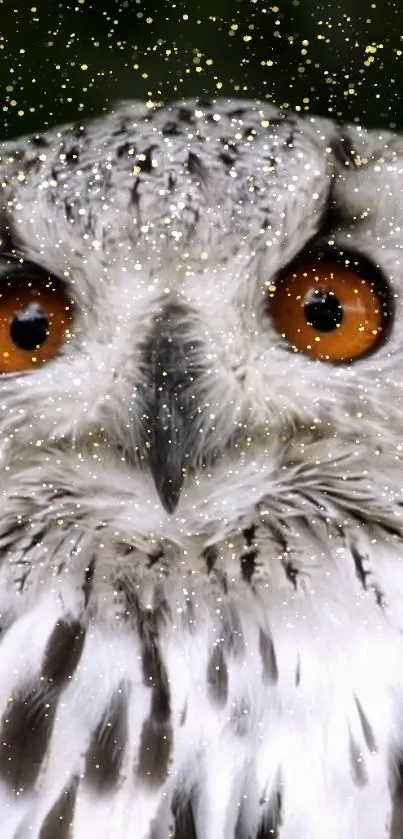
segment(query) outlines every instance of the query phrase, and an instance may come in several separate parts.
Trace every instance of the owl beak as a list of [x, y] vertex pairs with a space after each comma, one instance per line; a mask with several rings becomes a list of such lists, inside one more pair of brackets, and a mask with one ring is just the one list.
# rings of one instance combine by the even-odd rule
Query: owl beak
[[190, 432], [194, 424], [189, 407], [188, 385], [192, 378], [189, 372], [186, 342], [176, 335], [171, 336], [169, 331], [162, 329], [153, 344], [147, 366], [151, 373], [151, 377], [146, 418], [147, 422], [147, 434], [148, 464], [163, 508], [172, 515], [178, 504], [185, 474], [185, 463], [188, 456], [187, 449], [192, 436]]
[[161, 387], [156, 388], [151, 429], [151, 440], [149, 452], [149, 463], [155, 486], [164, 509], [171, 514], [176, 510], [179, 499], [184, 477], [183, 453], [184, 429], [184, 417], [175, 399], [175, 393], [168, 379]]

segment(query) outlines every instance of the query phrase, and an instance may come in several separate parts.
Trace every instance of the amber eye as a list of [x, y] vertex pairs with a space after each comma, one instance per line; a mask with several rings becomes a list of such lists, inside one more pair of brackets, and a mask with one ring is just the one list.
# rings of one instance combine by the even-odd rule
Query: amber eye
[[55, 357], [68, 337], [68, 332], [72, 317], [72, 303], [67, 297], [61, 284], [54, 278], [24, 275], [0, 279], [0, 374], [22, 372], [35, 368]]
[[378, 346], [385, 334], [390, 312], [390, 306], [385, 288], [370, 278], [365, 269], [361, 272], [348, 260], [340, 264], [329, 259], [317, 259], [300, 265], [269, 288], [270, 311], [276, 328], [293, 349], [323, 361], [344, 362], [353, 360], [367, 354]]

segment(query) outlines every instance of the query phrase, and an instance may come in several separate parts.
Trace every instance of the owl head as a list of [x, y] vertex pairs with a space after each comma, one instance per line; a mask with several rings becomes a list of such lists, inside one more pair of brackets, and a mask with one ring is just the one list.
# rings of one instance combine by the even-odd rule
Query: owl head
[[399, 528], [403, 378], [401, 218], [403, 214], [403, 142], [394, 135], [341, 126], [313, 117], [300, 118], [266, 104], [221, 100], [182, 103], [171, 106], [123, 104], [106, 117], [2, 145], [0, 163], [0, 421], [4, 492], [15, 515], [21, 498], [63, 520], [85, 520], [131, 541], [164, 535], [185, 545], [188, 536], [228, 532], [264, 500], [272, 517], [320, 513], [341, 520], [352, 513]]

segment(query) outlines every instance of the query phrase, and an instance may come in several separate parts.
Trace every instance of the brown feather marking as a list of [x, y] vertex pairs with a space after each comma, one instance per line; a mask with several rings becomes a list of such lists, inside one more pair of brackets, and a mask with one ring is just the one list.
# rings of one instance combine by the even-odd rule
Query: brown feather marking
[[172, 746], [172, 729], [170, 723], [160, 724], [156, 723], [150, 715], [145, 721], [142, 729], [137, 774], [138, 779], [144, 781], [153, 786], [159, 786], [164, 783], [168, 775]]
[[173, 743], [173, 733], [171, 721], [171, 709], [169, 681], [165, 665], [162, 659], [159, 643], [159, 633], [171, 614], [161, 585], [156, 585], [154, 589], [152, 609], [144, 608], [138, 600], [134, 605], [142, 654], [142, 662], [143, 684], [151, 689], [151, 706], [149, 715], [143, 725], [140, 740], [138, 759], [136, 766], [136, 779], [151, 785], [158, 786], [163, 783], [168, 775]]
[[192, 800], [187, 799], [183, 800], [183, 798], [176, 794], [173, 801], [172, 808], [175, 824], [173, 839], [196, 839], [196, 831], [193, 812]]
[[223, 644], [225, 651], [236, 656], [240, 656], [244, 653], [245, 643], [244, 645], [243, 630], [241, 620], [237, 607], [228, 600], [224, 600], [221, 611], [221, 623]]
[[207, 677], [208, 689], [210, 697], [217, 705], [222, 706], [226, 704], [228, 696], [228, 670], [223, 651], [222, 644], [217, 643], [214, 647], [209, 659], [207, 667]]
[[159, 786], [165, 781], [168, 774], [173, 742], [173, 734], [171, 722], [170, 694], [168, 677], [164, 663], [162, 662], [159, 649], [155, 647], [153, 653], [153, 682], [150, 714], [144, 723], [141, 735], [137, 773], [138, 779], [145, 781], [149, 784]]
[[56, 623], [45, 650], [42, 671], [42, 678], [54, 684], [61, 685], [65, 683], [71, 676], [74, 672], [79, 662], [81, 655], [85, 638], [84, 632], [82, 627], [78, 621], [69, 622], [61, 620]]
[[262, 663], [263, 679], [264, 682], [270, 684], [275, 684], [278, 680], [278, 668], [275, 650], [272, 639], [268, 633], [261, 629], [259, 630], [259, 650]]
[[349, 744], [350, 752], [350, 760], [353, 778], [357, 786], [364, 787], [368, 782], [368, 776], [366, 768], [360, 748], [354, 740], [350, 732]]
[[62, 689], [77, 667], [84, 643], [84, 631], [77, 621], [62, 621], [56, 622], [45, 651], [41, 674], [35, 682], [21, 690], [17, 695], [12, 696], [2, 717], [0, 729], [0, 776], [5, 780], [17, 791], [28, 788], [35, 783], [50, 740], [58, 701]]
[[11, 785], [16, 792], [28, 788], [35, 783], [49, 741], [54, 715], [54, 701], [51, 691], [44, 689], [43, 685], [38, 682], [21, 696], [11, 697], [7, 709], [2, 716], [0, 739], [0, 769], [1, 777]]
[[71, 834], [70, 830], [73, 821], [78, 785], [78, 777], [72, 779], [69, 787], [64, 790], [47, 815], [42, 825], [39, 835], [39, 839], [69, 839]]
[[358, 713], [363, 732], [364, 737], [368, 748], [371, 753], [376, 753], [378, 749], [373, 731], [373, 730], [366, 715], [358, 698], [355, 696], [355, 700]]
[[262, 824], [259, 830], [257, 839], [278, 839], [282, 822], [282, 797], [280, 792], [277, 792], [270, 804], [267, 812], [264, 817]]
[[85, 764], [85, 778], [99, 792], [114, 788], [118, 782], [122, 765], [125, 745], [127, 741], [128, 725], [128, 706], [126, 693], [124, 689], [120, 688], [112, 699], [111, 703], [93, 732], [86, 755]]

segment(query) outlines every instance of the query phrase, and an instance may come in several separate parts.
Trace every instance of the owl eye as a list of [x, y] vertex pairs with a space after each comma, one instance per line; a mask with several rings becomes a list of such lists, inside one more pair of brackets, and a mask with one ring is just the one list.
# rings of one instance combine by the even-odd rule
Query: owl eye
[[381, 276], [368, 262], [347, 257], [344, 252], [341, 262], [330, 256], [318, 256], [299, 263], [269, 287], [269, 301], [271, 317], [277, 330], [289, 344], [295, 352], [302, 352], [316, 359], [337, 363], [351, 361], [364, 356], [375, 350], [386, 336], [391, 316], [391, 305], [389, 293]]
[[69, 336], [69, 327], [71, 323], [73, 303], [67, 297], [62, 284], [55, 278], [44, 275], [36, 277], [27, 273], [22, 276], [19, 272], [0, 279], [0, 374], [22, 372], [27, 371], [53, 359], [57, 355]]

